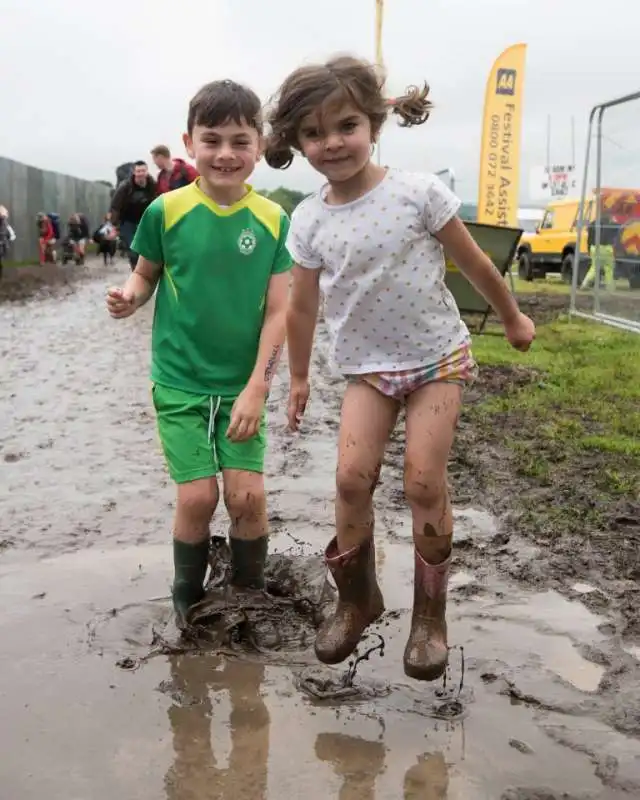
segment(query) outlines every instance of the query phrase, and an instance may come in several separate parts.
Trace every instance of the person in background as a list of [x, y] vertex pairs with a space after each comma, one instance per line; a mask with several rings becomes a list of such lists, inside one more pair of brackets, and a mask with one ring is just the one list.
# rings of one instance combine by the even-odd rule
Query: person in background
[[164, 145], [157, 145], [151, 152], [154, 163], [160, 171], [157, 178], [157, 194], [160, 195], [190, 184], [198, 177], [198, 173], [195, 168], [182, 159], [178, 158], [173, 159], [168, 147]]
[[111, 213], [107, 213], [102, 223], [94, 234], [93, 238], [97, 245], [99, 254], [103, 256], [104, 265], [113, 264], [116, 253], [118, 236], [116, 228], [111, 219]]
[[156, 183], [150, 175], [146, 162], [140, 160], [135, 163], [132, 175], [118, 186], [111, 202], [112, 223], [120, 228], [120, 235], [126, 246], [129, 261], [132, 271], [135, 269], [138, 257], [131, 247], [137, 228], [144, 213], [156, 195]]
[[[604, 281], [609, 291], [615, 289], [615, 247], [619, 238], [620, 226], [615, 223], [611, 216], [603, 214], [601, 218], [600, 246], [599, 251], [601, 273], [600, 280], [604, 277]], [[583, 291], [595, 284], [597, 265], [596, 228], [596, 219], [588, 225], [588, 247], [591, 263], [580, 287]]]
[[90, 238], [90, 227], [89, 222], [87, 217], [84, 213], [80, 212], [75, 212], [78, 219], [84, 239], [87, 240]]
[[74, 212], [69, 219], [67, 231], [67, 238], [72, 247], [74, 256], [80, 264], [84, 262], [86, 248], [86, 243], [88, 236], [86, 221], [82, 220], [80, 214]]
[[46, 262], [56, 263], [57, 259], [55, 248], [57, 237], [53, 224], [49, 215], [43, 212], [39, 212], [36, 218], [37, 222], [39, 237], [39, 262], [40, 266], [44, 266]]
[[5, 259], [11, 244], [16, 238], [15, 234], [9, 223], [9, 216], [8, 209], [4, 206], [0, 205], [0, 279], [2, 278], [3, 266], [3, 260]]

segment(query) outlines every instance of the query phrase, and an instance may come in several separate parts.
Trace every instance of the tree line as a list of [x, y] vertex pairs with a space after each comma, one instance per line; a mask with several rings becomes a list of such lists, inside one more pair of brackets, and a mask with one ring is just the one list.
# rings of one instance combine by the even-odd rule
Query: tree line
[[290, 216], [296, 207], [307, 195], [306, 193], [284, 187], [280, 187], [272, 191], [264, 190], [260, 190], [260, 194], [277, 203], [284, 209], [286, 213]]

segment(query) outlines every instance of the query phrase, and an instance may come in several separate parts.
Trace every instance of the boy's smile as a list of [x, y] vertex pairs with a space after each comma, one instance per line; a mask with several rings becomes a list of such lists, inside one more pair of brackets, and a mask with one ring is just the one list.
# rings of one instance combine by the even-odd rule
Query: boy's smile
[[191, 137], [185, 134], [185, 145], [190, 156], [195, 159], [197, 169], [202, 177], [201, 188], [217, 202], [230, 204], [239, 200], [245, 192], [245, 183], [252, 173], [261, 154], [261, 139], [257, 130], [251, 125], [230, 120], [224, 124], [212, 128], [195, 125]]

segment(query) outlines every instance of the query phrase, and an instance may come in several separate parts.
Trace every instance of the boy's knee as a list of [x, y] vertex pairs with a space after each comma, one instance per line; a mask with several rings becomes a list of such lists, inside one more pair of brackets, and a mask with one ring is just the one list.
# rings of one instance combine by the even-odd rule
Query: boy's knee
[[178, 504], [180, 513], [195, 523], [208, 524], [216, 508], [218, 500], [218, 491], [215, 483], [208, 481], [196, 481], [178, 486]]
[[446, 474], [427, 470], [416, 470], [409, 468], [405, 471], [404, 484], [405, 499], [410, 506], [426, 509], [433, 509], [442, 505], [447, 495], [447, 485]]
[[227, 510], [232, 521], [240, 519], [251, 519], [259, 516], [265, 512], [266, 506], [266, 495], [263, 487], [234, 487], [228, 490], [225, 490], [224, 499]]
[[370, 471], [353, 467], [341, 467], [339, 464], [336, 474], [336, 488], [338, 496], [342, 501], [348, 505], [361, 505], [370, 501], [379, 480], [380, 465]]

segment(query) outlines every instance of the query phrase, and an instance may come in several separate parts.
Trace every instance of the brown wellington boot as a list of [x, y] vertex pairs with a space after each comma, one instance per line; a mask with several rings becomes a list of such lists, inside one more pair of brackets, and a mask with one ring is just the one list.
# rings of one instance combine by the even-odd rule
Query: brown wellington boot
[[428, 564], [415, 549], [414, 602], [411, 629], [404, 653], [404, 670], [406, 675], [417, 680], [432, 681], [440, 677], [445, 671], [448, 658], [446, 612], [447, 587], [451, 561], [451, 552], [444, 562], [437, 565]]
[[334, 537], [327, 548], [325, 555], [325, 561], [335, 581], [338, 591], [338, 601], [335, 611], [321, 626], [316, 636], [315, 651], [319, 660], [326, 664], [337, 664], [348, 658], [354, 651], [366, 627], [380, 617], [384, 610], [384, 601], [375, 576], [375, 554], [373, 537], [343, 554], [338, 554], [337, 539]]

